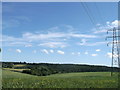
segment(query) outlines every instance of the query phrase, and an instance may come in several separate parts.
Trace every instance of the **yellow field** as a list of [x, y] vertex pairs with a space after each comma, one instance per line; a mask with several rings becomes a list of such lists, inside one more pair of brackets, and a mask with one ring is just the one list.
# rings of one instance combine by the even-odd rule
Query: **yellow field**
[[30, 70], [28, 69], [20, 69], [8, 68], [3, 68], [3, 70], [8, 70], [18, 72], [22, 72], [24, 70]]

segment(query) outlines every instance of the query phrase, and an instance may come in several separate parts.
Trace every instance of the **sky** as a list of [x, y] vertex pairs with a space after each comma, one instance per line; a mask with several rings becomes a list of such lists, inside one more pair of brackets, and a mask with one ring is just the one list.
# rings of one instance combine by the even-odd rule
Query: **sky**
[[[17, 3], [13, 2], [12, 3], [8, 2], [3, 2], [2, 5], [2, 41], [1, 39], [3, 49], [2, 54], [2, 60], [5, 61], [14, 61], [29, 62], [34, 63], [32, 62], [43, 63], [63, 63], [82, 64], [99, 65], [103, 65], [110, 66], [111, 64], [111, 46], [107, 47], [107, 42], [111, 41], [111, 38], [107, 41], [105, 41], [105, 39], [107, 35], [106, 33], [108, 29], [112, 29], [113, 27], [117, 27], [118, 20], [118, 7], [117, 2], [82, 2], [35, 2], [21, 2]], [[111, 35], [111, 33], [108, 34]]]

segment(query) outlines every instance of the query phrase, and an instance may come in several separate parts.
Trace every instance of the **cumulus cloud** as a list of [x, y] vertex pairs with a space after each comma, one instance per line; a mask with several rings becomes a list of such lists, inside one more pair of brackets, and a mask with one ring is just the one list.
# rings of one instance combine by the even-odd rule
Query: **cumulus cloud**
[[112, 58], [112, 53], [108, 52], [107, 55], [109, 58]]
[[71, 54], [74, 55], [76, 53], [72, 52]]
[[17, 54], [18, 53], [19, 53], [23, 52], [19, 49], [16, 49]]
[[76, 53], [79, 55], [80, 55], [80, 52]]
[[63, 51], [58, 50], [57, 53], [59, 54], [63, 54], [61, 55], [65, 54]]
[[84, 54], [88, 55], [86, 54], [88, 54], [87, 50]]
[[51, 53], [54, 53], [54, 50], [50, 50]]
[[44, 52], [43, 53], [49, 54], [48, 50], [44, 49], [40, 51]]
[[99, 54], [91, 54], [91, 56], [97, 56]]
[[82, 53], [78, 52], [75, 52], [77, 53], [73, 52], [70, 54], [75, 55], [80, 55]]
[[[112, 53], [110, 52], [108, 52], [107, 55], [109, 58], [112, 58]], [[118, 55], [116, 54], [114, 54], [113, 57], [118, 57]]]
[[100, 49], [96, 49], [96, 52], [100, 52], [102, 50]]
[[[111, 25], [111, 26], [115, 27], [119, 27], [118, 26], [120, 22], [120, 21], [116, 20], [112, 22]], [[108, 23], [108, 25], [109, 25], [109, 24]]]
[[107, 20], [106, 25], [98, 27], [97, 30], [94, 31], [95, 34], [103, 33], [107, 32], [108, 29], [113, 29], [114, 27], [117, 28], [120, 26], [120, 21], [116, 20], [112, 21], [113, 22], [108, 21]]

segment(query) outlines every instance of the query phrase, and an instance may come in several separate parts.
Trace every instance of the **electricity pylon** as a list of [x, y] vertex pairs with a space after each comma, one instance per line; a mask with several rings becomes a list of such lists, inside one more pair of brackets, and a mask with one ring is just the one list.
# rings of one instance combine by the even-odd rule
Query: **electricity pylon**
[[[112, 43], [112, 57], [111, 68], [112, 66], [111, 77], [113, 75], [114, 67], [114, 65], [117, 65], [120, 69], [120, 52], [119, 48], [120, 50], [120, 45], [118, 44], [120, 44], [119, 40], [120, 42], [119, 37], [120, 37], [119, 34], [119, 28], [118, 31], [115, 27], [112, 29], [107, 31], [107, 35], [110, 30], [112, 32], [112, 36], [105, 37], [107, 38], [105, 39], [110, 38], [112, 39], [111, 45]], [[106, 44], [108, 45], [111, 43]]]

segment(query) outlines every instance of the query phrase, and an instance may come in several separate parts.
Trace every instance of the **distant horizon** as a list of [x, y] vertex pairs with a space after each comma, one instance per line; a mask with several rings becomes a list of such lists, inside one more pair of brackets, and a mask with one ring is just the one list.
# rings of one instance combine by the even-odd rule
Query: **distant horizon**
[[69, 63], [65, 62], [67, 63], [63, 63], [51, 62], [32, 62], [20, 61], [1, 61], [1, 63], [7, 62], [11, 62], [18, 63], [16, 62], [21, 63], [25, 63], [23, 62], [28, 63], [34, 64], [32, 63], [39, 64], [39, 63], [46, 64], [67, 64], [80, 65], [87, 65], [100, 66], [104, 66], [110, 67], [112, 67], [108, 65], [108, 66], [107, 65], [95, 64], [83, 63]]

